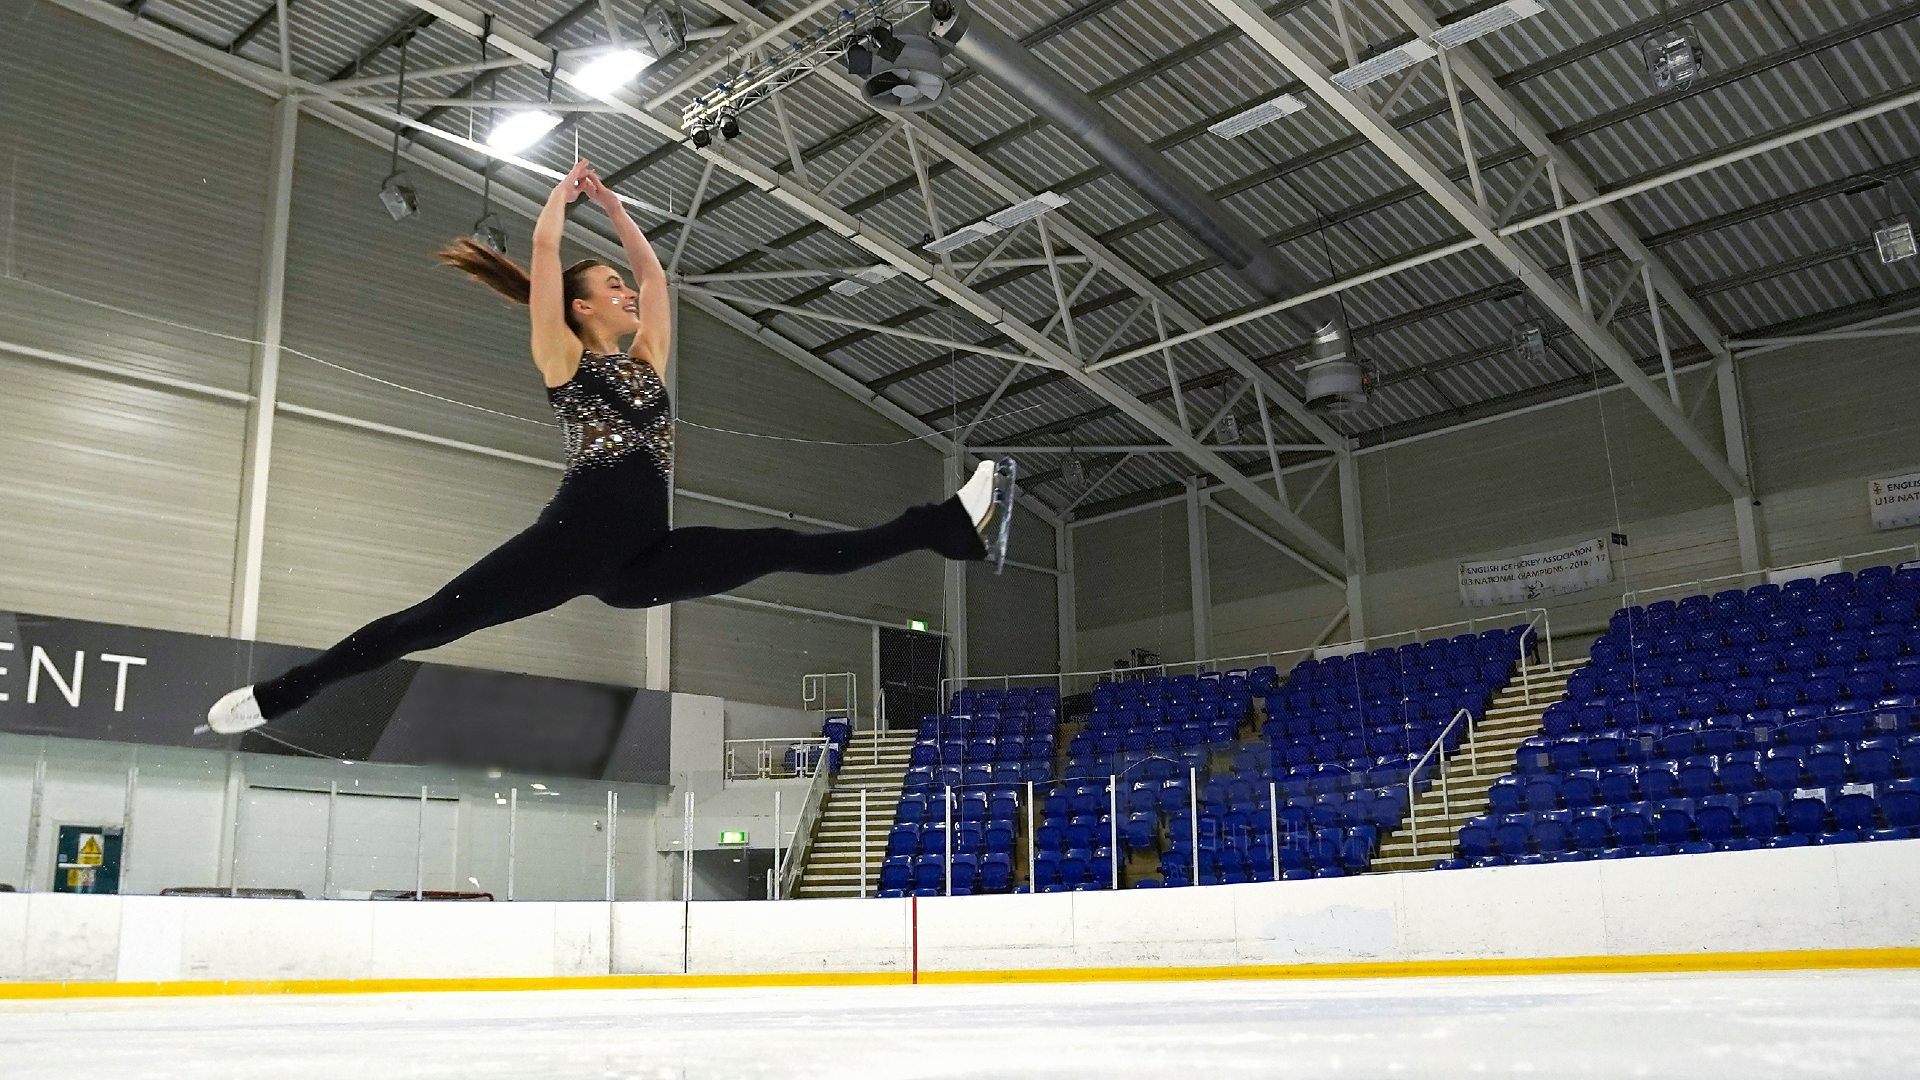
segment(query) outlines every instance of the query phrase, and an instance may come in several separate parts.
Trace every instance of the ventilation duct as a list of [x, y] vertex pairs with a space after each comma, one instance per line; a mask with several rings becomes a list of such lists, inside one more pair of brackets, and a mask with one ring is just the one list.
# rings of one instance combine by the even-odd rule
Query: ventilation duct
[[[1257, 295], [1270, 300], [1287, 299], [1310, 288], [1267, 247], [1257, 241], [1258, 232], [1218, 203], [1130, 129], [1126, 128], [1083, 92], [1065, 82], [1020, 43], [951, 0], [935, 0], [931, 38], [1070, 137], [1230, 267]], [[1321, 301], [1284, 312], [1306, 338], [1332, 335], [1343, 342], [1334, 352], [1345, 355], [1345, 332], [1336, 303]]]

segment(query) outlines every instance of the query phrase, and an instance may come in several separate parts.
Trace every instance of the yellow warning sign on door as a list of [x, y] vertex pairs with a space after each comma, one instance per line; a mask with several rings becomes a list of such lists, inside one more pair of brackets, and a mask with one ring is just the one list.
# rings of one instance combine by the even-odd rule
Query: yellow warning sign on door
[[103, 854], [102, 835], [97, 833], [82, 834], [78, 855], [76, 862], [83, 866], [99, 866], [103, 864]]

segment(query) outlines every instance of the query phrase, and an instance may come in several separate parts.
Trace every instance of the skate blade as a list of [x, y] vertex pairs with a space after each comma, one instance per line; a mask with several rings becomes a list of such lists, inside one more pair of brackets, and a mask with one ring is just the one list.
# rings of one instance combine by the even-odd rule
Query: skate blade
[[212, 730], [210, 726], [206, 724], [202, 724], [194, 727], [192, 734], [196, 735], [209, 734]]
[[1003, 572], [1008, 549], [1016, 493], [1017, 465], [1015, 459], [1009, 457], [998, 460], [995, 467], [995, 483], [993, 503], [997, 518], [994, 527], [992, 540], [988, 547], [988, 559], [993, 563], [996, 576]]

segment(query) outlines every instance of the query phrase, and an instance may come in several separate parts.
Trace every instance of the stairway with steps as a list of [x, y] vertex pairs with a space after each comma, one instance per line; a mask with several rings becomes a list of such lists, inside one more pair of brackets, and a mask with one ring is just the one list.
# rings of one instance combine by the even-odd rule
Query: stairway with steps
[[[1536, 669], [1530, 678], [1531, 701], [1516, 680], [1497, 693], [1484, 718], [1474, 727], [1471, 747], [1463, 740], [1458, 750], [1448, 758], [1433, 784], [1416, 798], [1406, 823], [1384, 838], [1368, 872], [1376, 873], [1429, 869], [1452, 856], [1460, 826], [1485, 811], [1493, 781], [1514, 770], [1518, 748], [1526, 739], [1540, 733], [1545, 709], [1565, 697], [1568, 675], [1588, 661], [1583, 657]], [[1417, 823], [1417, 854], [1413, 826]]]
[[[862, 733], [850, 739], [841, 767], [825, 797], [793, 895], [798, 898], [856, 897], [861, 895], [861, 863], [863, 850], [867, 868], [866, 893], [876, 892], [880, 867], [885, 856], [888, 835], [894, 820], [915, 735], [912, 731], [880, 734]], [[860, 826], [861, 793], [866, 793], [868, 814], [865, 831]]]

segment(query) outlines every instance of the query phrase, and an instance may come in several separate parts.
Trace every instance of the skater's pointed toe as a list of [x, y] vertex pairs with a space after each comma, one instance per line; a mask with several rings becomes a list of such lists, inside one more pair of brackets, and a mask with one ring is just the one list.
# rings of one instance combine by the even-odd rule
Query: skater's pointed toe
[[265, 722], [252, 685], [235, 689], [222, 697], [208, 710], [207, 725], [213, 732], [223, 735], [239, 734], [260, 726]]

